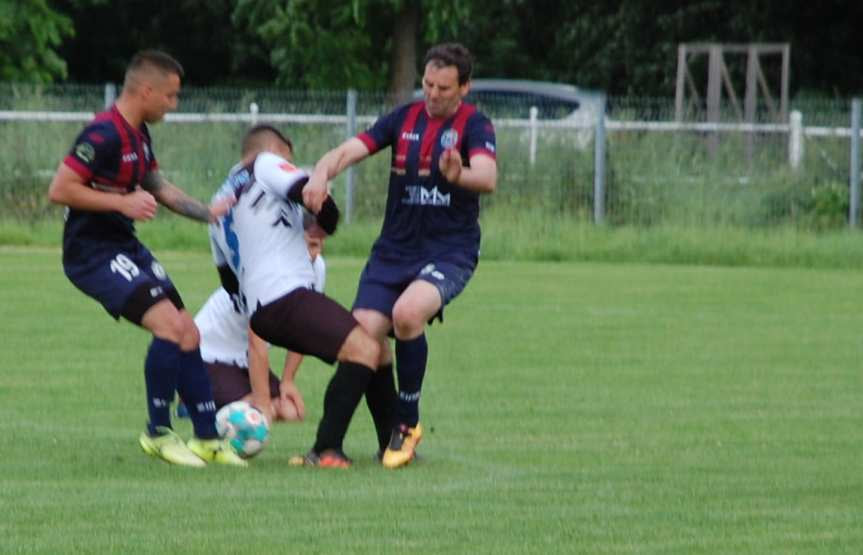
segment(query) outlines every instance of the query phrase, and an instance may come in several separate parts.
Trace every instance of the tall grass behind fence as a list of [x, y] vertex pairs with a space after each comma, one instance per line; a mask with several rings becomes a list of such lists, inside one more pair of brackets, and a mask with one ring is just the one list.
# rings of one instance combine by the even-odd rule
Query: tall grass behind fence
[[[789, 163], [788, 132], [719, 132], [715, 151], [710, 148], [712, 132], [609, 129], [607, 136], [605, 221], [616, 226], [725, 226], [760, 228], [790, 225], [817, 230], [845, 226], [848, 210], [849, 142], [847, 136], [806, 134], [801, 162], [795, 170]], [[496, 122], [499, 172], [498, 193], [482, 199], [486, 207], [500, 206], [499, 214], [524, 209], [553, 218], [590, 222], [593, 216], [595, 166], [593, 129], [560, 126], [561, 119], [540, 120], [531, 159], [531, 131], [526, 120], [512, 120], [512, 106], [496, 111], [493, 102], [483, 106]], [[76, 121], [55, 121], [51, 118], [0, 121], [0, 220], [27, 222], [59, 216], [59, 209], [48, 205], [44, 193], [52, 174], [86, 120], [86, 113], [104, 109], [105, 86], [73, 85], [44, 86], [0, 84], [0, 111], [83, 112]], [[178, 114], [251, 114], [250, 105], [257, 105], [257, 121], [266, 121], [267, 114], [308, 117], [277, 123], [294, 141], [297, 163], [307, 167], [346, 137], [346, 93], [189, 87], [183, 89]], [[239, 155], [239, 142], [251, 119], [243, 121], [167, 121], [151, 127], [155, 152], [166, 176], [199, 198], [208, 198]], [[356, 221], [378, 221], [383, 214], [390, 162], [388, 151], [356, 167], [353, 216]], [[606, 121], [629, 122], [674, 122], [674, 99], [610, 98]], [[790, 105], [803, 113], [803, 126], [848, 127], [850, 102], [805, 100]], [[384, 94], [360, 93], [357, 101], [358, 130], [393, 106]], [[339, 200], [345, 202], [345, 179], [342, 175], [333, 186]], [[733, 106], [723, 107], [723, 122], [737, 121]], [[767, 108], [762, 106], [758, 113], [758, 123], [771, 123]], [[704, 121], [703, 110], [687, 114], [692, 121]]]
[[[609, 132], [608, 149], [607, 201], [609, 221], [616, 224], [644, 225], [671, 224], [677, 225], [767, 227], [787, 224], [819, 229], [845, 225], [848, 210], [849, 141], [846, 137], [805, 135], [802, 160], [797, 168], [792, 168], [789, 158], [789, 138], [786, 132], [723, 132], [681, 131], [667, 132], [638, 130]], [[673, 99], [612, 99], [607, 117], [619, 121], [675, 121]], [[848, 102], [810, 103], [792, 104], [791, 109], [802, 111], [805, 125], [848, 127]], [[772, 123], [762, 105], [757, 123]], [[732, 120], [734, 112], [726, 105], [722, 121]], [[708, 145], [712, 135], [717, 137], [717, 148], [713, 153]], [[703, 113], [695, 115], [695, 121], [703, 121]]]

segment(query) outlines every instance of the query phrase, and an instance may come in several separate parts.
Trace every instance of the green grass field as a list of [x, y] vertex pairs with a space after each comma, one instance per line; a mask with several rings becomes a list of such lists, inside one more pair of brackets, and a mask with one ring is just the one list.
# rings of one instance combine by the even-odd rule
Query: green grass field
[[[863, 553], [863, 408], [861, 276], [855, 271], [585, 263], [483, 262], [466, 292], [446, 311], [446, 324], [429, 330], [430, 360], [421, 407], [427, 434], [418, 463], [401, 471], [386, 471], [372, 462], [375, 444], [368, 412], [361, 405], [345, 445], [357, 464], [347, 472], [288, 468], [287, 458], [310, 447], [320, 413], [322, 392], [331, 369], [309, 360], [298, 377], [309, 411], [306, 423], [277, 425], [271, 444], [248, 470], [215, 467], [192, 471], [163, 464], [142, 454], [135, 441], [145, 422], [142, 367], [148, 336], [125, 323], [117, 324], [65, 280], [57, 249], [0, 247], [0, 281], [3, 348], [0, 352], [0, 552], [205, 553], [850, 553]], [[156, 251], [193, 310], [198, 308], [217, 282], [207, 254]], [[328, 291], [343, 303], [351, 302], [361, 259], [329, 257]]]

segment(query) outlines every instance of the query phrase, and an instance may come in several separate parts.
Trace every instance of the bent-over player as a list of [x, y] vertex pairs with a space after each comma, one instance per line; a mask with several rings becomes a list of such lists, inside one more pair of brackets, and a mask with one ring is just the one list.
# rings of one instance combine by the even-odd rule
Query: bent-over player
[[[323, 414], [314, 445], [302, 461], [306, 465], [328, 467], [347, 467], [352, 463], [342, 450], [343, 440], [353, 414], [374, 372], [380, 349], [378, 342], [371, 338], [345, 308], [314, 289], [314, 273], [303, 236], [303, 208], [300, 191], [309, 175], [288, 161], [291, 153], [288, 143], [280, 133], [267, 126], [259, 126], [248, 133], [243, 143], [243, 160], [231, 170], [218, 195], [234, 196], [237, 201], [230, 211], [215, 223], [211, 233], [214, 259], [224, 287], [247, 313], [252, 331], [263, 340], [294, 352], [312, 355], [328, 363], [341, 362], [326, 389]], [[334, 231], [337, 214], [332, 218], [335, 206], [330, 197], [317, 217], [322, 228], [329, 232]], [[250, 376], [254, 398], [267, 395], [265, 374]]]
[[[249, 402], [264, 412], [271, 421], [290, 421], [303, 420], [305, 413], [304, 400], [295, 382], [295, 377], [303, 358], [301, 354], [288, 351], [286, 355], [281, 380], [269, 368], [269, 345], [250, 331], [248, 318], [223, 287], [219, 287], [208, 299], [196, 315], [195, 320], [201, 334], [201, 352], [211, 380], [217, 410], [233, 401], [242, 400]], [[314, 290], [324, 292], [326, 277], [326, 266], [321, 252], [325, 234], [310, 213], [306, 212], [304, 216], [304, 235], [314, 272]], [[255, 388], [259, 393], [268, 391], [269, 395], [253, 398], [250, 375], [258, 376], [268, 374], [268, 385]]]

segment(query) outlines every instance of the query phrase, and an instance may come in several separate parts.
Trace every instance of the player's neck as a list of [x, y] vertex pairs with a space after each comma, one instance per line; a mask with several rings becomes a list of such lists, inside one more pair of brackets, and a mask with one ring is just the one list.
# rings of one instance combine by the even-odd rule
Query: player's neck
[[443, 115], [437, 116], [432, 115], [428, 110], [427, 106], [425, 107], [426, 115], [431, 119], [442, 120], [447, 119], [451, 117], [456, 114], [462, 105], [461, 99], [452, 110]]
[[139, 129], [143, 122], [143, 112], [135, 106], [134, 102], [121, 94], [115, 103], [115, 105], [121, 115], [132, 128]]

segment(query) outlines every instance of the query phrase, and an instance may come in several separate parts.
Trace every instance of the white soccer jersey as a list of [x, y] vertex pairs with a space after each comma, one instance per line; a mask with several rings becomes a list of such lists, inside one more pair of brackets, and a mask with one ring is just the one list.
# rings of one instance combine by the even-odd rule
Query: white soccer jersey
[[299, 287], [314, 287], [314, 273], [303, 234], [303, 207], [287, 199], [287, 193], [293, 185], [308, 179], [308, 174], [281, 157], [267, 152], [258, 155], [250, 166], [235, 166], [217, 195], [233, 193], [238, 201], [225, 216], [209, 227], [214, 260], [217, 266], [228, 264], [237, 277], [245, 309], [250, 317], [259, 306], [265, 305]]
[[200, 351], [203, 360], [209, 363], [220, 362], [248, 368], [248, 330], [249, 320], [246, 315], [236, 310], [230, 296], [225, 289], [219, 287], [208, 299], [194, 319], [200, 333]]
[[[225, 289], [219, 287], [208, 299], [195, 317], [195, 322], [200, 331], [200, 350], [203, 361], [210, 363], [220, 362], [248, 368], [248, 332], [249, 318], [235, 307], [233, 302]], [[313, 263], [315, 274], [315, 290], [323, 293], [326, 279], [326, 266], [322, 256], [318, 256]]]

